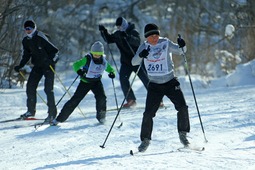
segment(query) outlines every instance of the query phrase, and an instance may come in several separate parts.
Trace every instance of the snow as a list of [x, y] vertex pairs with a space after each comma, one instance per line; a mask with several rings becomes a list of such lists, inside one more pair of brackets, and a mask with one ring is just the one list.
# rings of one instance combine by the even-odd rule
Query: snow
[[[59, 170], [80, 169], [122, 169], [171, 169], [207, 170], [215, 169], [234, 170], [245, 169], [250, 170], [255, 169], [255, 117], [254, 113], [255, 83], [255, 60], [236, 67], [236, 71], [225, 77], [211, 81], [209, 85], [197, 75], [191, 75], [204, 130], [203, 134], [188, 77], [179, 74], [179, 79], [189, 107], [191, 131], [188, 135], [189, 141], [196, 146], [204, 146], [206, 150], [201, 152], [191, 151], [176, 151], [182, 146], [179, 141], [176, 126], [176, 112], [172, 104], [168, 99], [164, 97], [164, 103], [169, 108], [158, 110], [157, 115], [154, 120], [154, 129], [151, 144], [146, 152], [132, 156], [128, 153], [131, 149], [135, 152], [140, 143], [139, 136], [143, 109], [121, 110], [109, 136], [105, 140], [118, 111], [111, 111], [107, 113], [107, 121], [105, 125], [99, 125], [95, 117], [95, 102], [93, 94], [89, 93], [80, 104], [81, 113], [78, 108], [74, 111], [67, 121], [55, 127], [42, 126], [36, 130], [32, 127], [16, 127], [31, 124], [37, 121], [31, 121], [0, 123], [0, 169], [9, 170], [45, 170], [55, 169]], [[0, 121], [15, 118], [26, 111], [26, 101], [25, 88], [18, 88], [14, 89], [2, 89], [0, 93], [1, 97], [1, 116]], [[105, 73], [102, 80], [106, 91], [108, 109], [116, 106], [112, 82]], [[138, 106], [143, 106], [146, 98], [146, 92], [140, 80], [136, 77], [133, 87], [137, 98]], [[36, 118], [45, 118], [47, 110], [46, 105], [38, 98]], [[56, 78], [55, 89], [56, 102], [60, 99], [65, 91], [60, 82]], [[119, 106], [123, 101], [123, 96], [117, 76], [114, 82]], [[67, 88], [77, 76], [71, 73], [66, 77], [60, 76]], [[70, 97], [67, 93], [58, 106], [58, 112]], [[39, 86], [38, 93], [45, 98], [42, 81]], [[70, 90], [71, 95], [75, 91], [78, 82], [77, 80]], [[121, 128], [116, 127], [123, 123]], [[104, 145], [104, 149], [99, 146]]]
[[234, 36], [235, 28], [232, 24], [228, 24], [225, 28], [225, 36], [229, 38], [230, 39]]

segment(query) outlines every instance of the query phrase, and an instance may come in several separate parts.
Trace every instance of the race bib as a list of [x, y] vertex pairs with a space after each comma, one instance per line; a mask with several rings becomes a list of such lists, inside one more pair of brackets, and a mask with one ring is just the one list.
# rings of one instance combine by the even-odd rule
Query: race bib
[[165, 42], [160, 43], [155, 46], [150, 46], [150, 53], [147, 58], [147, 59], [144, 60], [144, 62], [147, 72], [150, 76], [158, 76], [165, 75], [169, 73], [169, 69], [167, 63], [167, 59], [168, 53], [167, 55], [168, 47], [168, 41], [163, 41]]
[[101, 77], [103, 73], [106, 68], [106, 63], [104, 60], [103, 64], [96, 64], [92, 61], [91, 60], [90, 65], [88, 71], [86, 75], [86, 77], [91, 78], [99, 78]]

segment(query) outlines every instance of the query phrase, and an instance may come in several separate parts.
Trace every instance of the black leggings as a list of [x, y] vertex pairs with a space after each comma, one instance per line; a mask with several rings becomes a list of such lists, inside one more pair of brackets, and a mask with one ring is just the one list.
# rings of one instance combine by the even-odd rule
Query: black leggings
[[165, 94], [168, 97], [174, 105], [176, 110], [178, 111], [177, 116], [177, 127], [178, 131], [183, 131], [188, 132], [190, 131], [190, 127], [188, 109], [184, 96], [180, 88], [180, 84], [176, 78], [175, 78], [164, 84], [149, 83], [147, 96], [146, 101], [146, 106], [144, 114], [143, 112], [143, 117], [140, 137], [142, 141], [144, 138], [151, 139], [151, 136], [153, 128], [153, 118], [155, 117], [161, 101]]
[[69, 101], [66, 102], [56, 120], [60, 122], [64, 122], [71, 114], [81, 101], [91, 89], [92, 93], [93, 91], [96, 101], [96, 107], [97, 113], [105, 112], [106, 110], [106, 97], [101, 80], [95, 82], [85, 83], [82, 81], [81, 80], [74, 94]]

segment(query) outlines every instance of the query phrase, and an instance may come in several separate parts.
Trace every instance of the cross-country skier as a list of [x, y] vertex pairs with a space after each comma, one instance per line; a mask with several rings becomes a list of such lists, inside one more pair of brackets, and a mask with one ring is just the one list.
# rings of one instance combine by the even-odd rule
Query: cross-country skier
[[157, 110], [160, 103], [163, 97], [167, 96], [174, 105], [177, 111], [177, 129], [179, 134], [179, 138], [182, 144], [186, 146], [189, 145], [189, 141], [187, 140], [186, 135], [190, 130], [188, 107], [185, 100], [184, 96], [180, 87], [180, 83], [175, 76], [174, 72], [174, 68], [172, 58], [172, 53], [180, 55], [182, 52], [182, 48], [186, 53], [186, 48], [184, 39], [178, 38], [178, 44], [174, 43], [167, 38], [160, 37], [160, 31], [157, 25], [150, 23], [145, 26], [144, 30], [144, 34], [146, 41], [140, 45], [132, 61], [132, 65], [139, 65], [143, 60], [150, 82], [148, 86], [148, 91], [146, 101], [146, 105], [145, 110], [143, 114], [140, 137], [141, 141], [142, 141], [138, 149], [140, 152], [144, 152], [149, 146], [152, 134], [153, 126], [153, 119], [156, 115]]
[[55, 104], [54, 91], [53, 92], [54, 82], [54, 73], [50, 67], [55, 68], [55, 66], [58, 50], [48, 39], [42, 31], [38, 31], [35, 22], [31, 20], [27, 20], [24, 24], [24, 29], [26, 33], [26, 37], [24, 37], [22, 41], [23, 49], [23, 53], [22, 58], [19, 65], [15, 66], [14, 69], [16, 72], [20, 72], [20, 69], [24, 67], [28, 62], [31, 58], [31, 63], [34, 65], [30, 73], [27, 83], [26, 93], [27, 95], [27, 112], [19, 116], [24, 119], [35, 115], [37, 98], [36, 94], [36, 90], [40, 81], [43, 75], [45, 77], [44, 90], [47, 96], [48, 114], [47, 119], [46, 117], [45, 122], [51, 121], [56, 117], [57, 111]]
[[104, 71], [109, 72], [108, 76], [113, 79], [115, 76], [115, 71], [111, 65], [106, 61], [104, 54], [104, 46], [100, 41], [96, 41], [91, 47], [91, 52], [81, 59], [73, 63], [73, 67], [74, 71], [80, 76], [80, 82], [74, 94], [69, 101], [66, 102], [56, 119], [54, 119], [51, 125], [56, 125], [60, 122], [64, 122], [71, 114], [81, 101], [86, 95], [90, 90], [94, 93], [96, 101], [96, 116], [97, 120], [101, 123], [105, 123], [106, 111], [106, 97], [102, 82], [101, 83], [101, 78]]
[[[107, 43], [116, 43], [121, 55], [120, 60], [121, 65], [120, 70], [119, 77], [120, 75], [120, 80], [121, 88], [125, 97], [126, 97], [127, 103], [123, 104], [123, 108], [128, 108], [136, 106], [136, 98], [129, 81], [132, 72], [137, 72], [139, 66], [134, 66], [130, 63], [134, 55], [140, 44], [140, 36], [139, 32], [135, 29], [135, 27], [134, 23], [129, 22], [128, 23], [126, 19], [122, 17], [118, 17], [115, 24], [118, 30], [111, 34], [109, 34], [107, 30], [103, 25], [99, 25], [99, 29], [101, 33], [102, 36]], [[146, 89], [149, 82], [148, 78], [144, 69], [144, 67], [142, 67], [137, 74], [139, 78], [140, 78]]]

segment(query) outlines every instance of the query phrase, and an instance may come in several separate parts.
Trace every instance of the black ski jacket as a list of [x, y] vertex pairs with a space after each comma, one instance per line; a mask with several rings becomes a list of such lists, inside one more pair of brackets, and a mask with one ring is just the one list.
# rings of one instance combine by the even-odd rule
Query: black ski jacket
[[103, 32], [101, 32], [102, 36], [107, 43], [116, 43], [121, 55], [120, 60], [120, 62], [132, 66], [131, 61], [137, 50], [140, 44], [140, 36], [139, 32], [135, 29], [135, 25], [132, 23], [128, 23], [128, 27], [126, 30], [127, 37], [124, 36], [123, 32], [118, 30], [113, 33], [114, 34], [109, 34], [107, 30], [106, 30]]
[[30, 59], [31, 57], [31, 62], [34, 66], [41, 67], [48, 67], [50, 64], [53, 65], [55, 64], [53, 60], [59, 50], [54, 46], [42, 32], [38, 31], [36, 31], [31, 39], [28, 36], [24, 37], [22, 41], [23, 49], [23, 53], [22, 58], [20, 62], [20, 66], [23, 67]]

